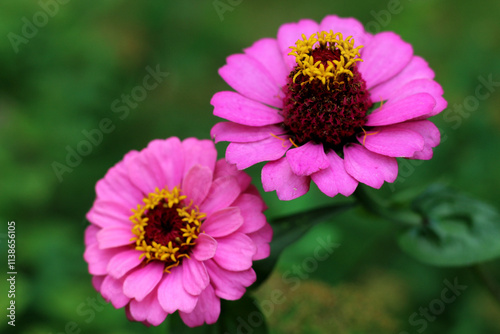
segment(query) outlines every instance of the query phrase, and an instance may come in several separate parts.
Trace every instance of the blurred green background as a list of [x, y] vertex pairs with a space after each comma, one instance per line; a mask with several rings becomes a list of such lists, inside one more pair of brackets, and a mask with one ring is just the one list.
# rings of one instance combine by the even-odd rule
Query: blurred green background
[[[174, 136], [208, 138], [210, 129], [218, 120], [212, 114], [210, 99], [215, 92], [230, 89], [216, 72], [230, 54], [238, 53], [260, 38], [275, 37], [280, 24], [306, 18], [319, 21], [327, 14], [356, 17], [373, 32], [380, 30], [393, 30], [413, 45], [415, 53], [425, 58], [436, 73], [436, 80], [443, 86], [450, 109], [432, 119], [440, 129], [444, 139], [431, 161], [419, 163], [400, 162], [400, 176], [393, 185], [385, 185], [379, 192], [384, 196], [412, 197], [433, 181], [448, 184], [500, 208], [499, 144], [500, 134], [500, 87], [493, 87], [488, 98], [476, 99], [476, 90], [482, 79], [500, 82], [499, 0], [485, 0], [479, 3], [462, 0], [420, 1], [402, 0], [397, 7], [395, 1], [235, 1], [157, 1], [133, 2], [118, 0], [100, 2], [43, 0], [38, 1], [3, 1], [0, 7], [0, 156], [1, 264], [6, 262], [7, 221], [16, 221], [17, 282], [15, 332], [2, 314], [1, 333], [105, 333], [166, 332], [163, 327], [149, 329], [141, 324], [129, 323], [123, 311], [104, 303], [92, 287], [83, 254], [83, 232], [87, 224], [85, 216], [95, 198], [94, 185], [128, 150], [144, 148], [151, 139]], [[394, 238], [396, 231], [392, 224], [369, 216], [347, 213], [316, 227], [284, 253], [274, 274], [254, 295], [261, 301], [268, 300], [275, 289], [283, 292], [285, 302], [274, 307], [267, 318], [271, 333], [500, 333], [500, 307], [469, 268], [437, 268], [418, 263], [399, 249]], [[274, 192], [263, 194], [269, 206], [268, 217], [274, 217], [345, 199], [341, 196], [332, 200], [313, 187], [311, 192], [292, 203], [278, 201]], [[455, 280], [468, 288], [436, 316], [416, 325], [408, 320], [412, 314], [440, 299], [445, 280]], [[306, 263], [317, 246], [319, 237], [329, 237], [339, 245], [333, 254], [293, 285], [286, 283], [292, 267]], [[103, 133], [102, 142], [88, 148], [89, 153], [58, 177], [54, 171], [54, 162], [66, 164], [68, 150], [76, 150], [86, 138], [84, 134], [98, 128], [104, 118], [110, 119], [112, 130]], [[147, 66], [170, 74], [126, 113], [111, 106], [139, 85], [148, 73]], [[4, 314], [8, 301], [6, 279], [0, 281], [1, 308]], [[500, 280], [499, 260], [485, 265]], [[259, 189], [260, 165], [248, 169]], [[217, 11], [214, 5], [221, 2], [227, 6], [225, 12]], [[35, 30], [28, 30], [26, 22], [36, 23]], [[221, 158], [226, 145], [220, 144], [218, 148]], [[419, 314], [414, 321], [425, 318]]]

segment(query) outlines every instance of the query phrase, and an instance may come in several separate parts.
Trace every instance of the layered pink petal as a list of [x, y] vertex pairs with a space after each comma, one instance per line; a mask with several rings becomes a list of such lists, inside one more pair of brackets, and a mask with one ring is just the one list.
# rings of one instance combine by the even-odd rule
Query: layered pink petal
[[281, 200], [291, 200], [301, 196], [308, 192], [310, 184], [310, 178], [307, 176], [299, 176], [295, 175], [285, 157], [278, 160], [267, 163], [262, 170], [262, 181], [263, 187], [266, 192], [276, 190], [278, 198]]
[[119, 308], [123, 307], [129, 303], [130, 299], [123, 294], [123, 279], [116, 279], [109, 275], [104, 278], [102, 283], [100, 291], [104, 299], [111, 302], [115, 308]]
[[143, 300], [157, 285], [163, 276], [165, 265], [163, 262], [154, 261], [149, 263], [145, 266], [136, 270], [127, 276], [124, 281], [123, 289], [124, 293], [127, 297], [132, 298], [138, 301]]
[[182, 188], [184, 195], [186, 195], [189, 200], [192, 200], [194, 205], [200, 205], [207, 196], [211, 186], [212, 182], [213, 172], [209, 167], [200, 165], [195, 165], [188, 171], [182, 183]]
[[247, 98], [237, 93], [228, 91], [223, 91], [215, 94], [211, 99], [211, 103], [214, 107], [213, 115], [217, 116], [239, 124], [251, 126], [265, 126], [279, 123], [283, 121], [283, 117], [278, 112], [278, 110]]
[[265, 225], [267, 225], [266, 217], [262, 212], [263, 209], [262, 204], [263, 202], [259, 195], [255, 195], [247, 193], [243, 193], [236, 199], [232, 205], [239, 208], [241, 216], [243, 217], [243, 224], [239, 227], [238, 231], [247, 234], [256, 231], [261, 228]]
[[288, 150], [286, 156], [288, 162], [293, 173], [300, 176], [307, 176], [312, 174], [329, 166], [329, 162], [327, 158], [322, 144], [315, 144], [311, 142], [307, 142], [307, 143], [299, 147]]
[[236, 165], [238, 169], [244, 169], [260, 162], [267, 161], [273, 161], [282, 157], [292, 144], [286, 139], [281, 140], [277, 138], [269, 136], [268, 138], [260, 141], [249, 143], [232, 143], [227, 147], [226, 156], [227, 161]]
[[192, 258], [188, 258], [183, 260], [182, 267], [182, 278], [184, 289], [190, 294], [196, 296], [200, 295], [205, 288], [209, 285], [210, 280], [206, 269], [204, 264]]
[[141, 191], [130, 181], [127, 171], [123, 162], [119, 162], [106, 173], [105, 177], [97, 182], [96, 187], [97, 198], [101, 200], [114, 201], [120, 203], [124, 207], [134, 207], [142, 201], [143, 195]]
[[222, 141], [226, 141], [242, 143], [259, 141], [268, 138], [271, 134], [278, 135], [284, 134], [286, 131], [281, 127], [277, 125], [257, 126], [248, 126], [230, 122], [219, 122], [211, 129], [211, 136], [215, 141], [217, 143]]
[[394, 92], [391, 96], [386, 105], [389, 105], [397, 101], [409, 96], [419, 93], [428, 93], [434, 98], [436, 103], [434, 109], [428, 114], [419, 117], [425, 117], [425, 118], [433, 116], [439, 113], [444, 110], [447, 106], [446, 100], [442, 97], [443, 91], [442, 87], [436, 82], [432, 80], [426, 79], [417, 79], [407, 83], [398, 90]]
[[123, 246], [119, 248], [103, 249], [99, 248], [98, 244], [94, 243], [87, 246], [84, 253], [84, 258], [88, 265], [89, 273], [93, 275], [107, 275], [107, 267], [110, 260], [113, 257], [124, 250]]
[[403, 70], [411, 60], [413, 53], [412, 45], [403, 41], [397, 34], [390, 32], [383, 32], [373, 36], [370, 43], [363, 49], [362, 62], [357, 63], [358, 68], [366, 82], [367, 88], [370, 89], [381, 83], [390, 79]]
[[244, 96], [256, 101], [261, 102], [274, 107], [281, 108], [283, 103], [280, 97], [281, 87], [279, 83], [275, 82], [273, 78], [262, 64], [250, 56], [242, 54], [236, 54], [228, 57], [226, 65], [219, 69], [219, 74], [231, 87]]
[[118, 279], [120, 278], [128, 272], [136, 267], [144, 261], [140, 256], [142, 252], [134, 249], [123, 251], [114, 256], [109, 262], [107, 268], [108, 273], [115, 278]]
[[100, 230], [97, 234], [98, 243], [100, 248], [103, 249], [117, 247], [132, 244], [131, 238], [135, 236], [131, 230], [131, 226], [114, 226], [112, 227], [107, 227]]
[[424, 148], [420, 151], [417, 152], [409, 158], [413, 159], [428, 160], [432, 158], [433, 154], [432, 148], [437, 146], [440, 142], [440, 133], [438, 128], [431, 122], [427, 120], [423, 120], [419, 121], [414, 121], [401, 123], [393, 126], [403, 129], [414, 131], [419, 133], [424, 139]]
[[194, 138], [186, 138], [182, 143], [182, 147], [185, 155], [184, 172], [183, 171], [184, 176], [190, 171], [192, 167], [198, 164], [210, 168], [213, 172], [217, 156], [217, 152], [212, 141], [210, 140], [201, 140]]
[[372, 152], [391, 157], [411, 157], [416, 152], [423, 150], [424, 146], [424, 138], [417, 132], [407, 129], [403, 129], [396, 126], [388, 126], [384, 127], [374, 128], [368, 133], [358, 135], [357, 139], [362, 145]]
[[257, 250], [252, 259], [254, 261], [266, 258], [270, 255], [270, 242], [272, 238], [273, 232], [271, 227], [268, 223], [262, 227], [262, 228], [255, 232], [248, 234], [248, 235], [252, 240], [256, 246]]
[[240, 208], [234, 206], [219, 210], [211, 214], [202, 224], [201, 229], [205, 231], [210, 236], [215, 238], [227, 236], [237, 230], [243, 223], [243, 218], [240, 212]]
[[196, 246], [192, 249], [192, 254], [195, 259], [199, 261], [205, 261], [212, 258], [215, 254], [217, 249], [217, 241], [210, 236], [204, 233], [200, 233], [196, 241]]
[[419, 93], [407, 97], [390, 104], [384, 105], [376, 110], [374, 112], [367, 116], [366, 126], [376, 126], [389, 125], [399, 123], [417, 118], [427, 114], [431, 113], [434, 108], [436, 103], [433, 97], [426, 93]]
[[128, 154], [124, 159], [125, 165], [127, 169], [128, 174], [132, 183], [145, 195], [154, 192], [155, 188], [158, 187], [159, 183], [155, 176], [154, 170], [150, 166], [146, 160], [144, 156], [136, 152], [132, 152], [135, 154]]
[[199, 297], [198, 303], [193, 311], [189, 313], [179, 312], [180, 316], [186, 325], [190, 327], [194, 327], [203, 325], [204, 323], [211, 324], [216, 322], [220, 314], [220, 299], [216, 296], [213, 288], [209, 285], [201, 294]]
[[225, 159], [221, 159], [217, 161], [214, 173], [213, 179], [217, 179], [221, 177], [227, 176], [231, 176], [235, 178], [241, 190], [242, 189], [247, 189], [251, 182], [251, 177], [243, 171], [238, 170], [234, 164], [230, 164], [225, 161]]
[[256, 279], [256, 275], [253, 269], [250, 269], [242, 271], [228, 271], [222, 268], [213, 261], [211, 260], [204, 262], [209, 273], [211, 280], [211, 285], [215, 288], [215, 292], [218, 297], [230, 300], [236, 300], [242, 297], [245, 292], [247, 287], [254, 283]]
[[182, 281], [183, 271], [181, 267], [174, 267], [171, 271], [160, 283], [158, 287], [158, 299], [161, 306], [167, 313], [172, 313], [178, 310], [185, 312], [192, 312], [192, 311], [196, 305], [198, 298], [188, 293], [185, 289]]
[[245, 49], [244, 52], [259, 62], [273, 78], [275, 83], [280, 87], [285, 86], [289, 72], [285, 64], [277, 42], [275, 39], [267, 38], [263, 38], [254, 43], [251, 47]]
[[349, 196], [353, 193], [359, 183], [345, 171], [344, 160], [337, 155], [333, 150], [330, 150], [327, 155], [330, 165], [329, 167], [311, 175], [311, 178], [322, 192], [328, 196], [333, 197], [340, 193], [345, 196]]
[[100, 229], [96, 226], [92, 225], [90, 225], [85, 229], [84, 240], [85, 246], [88, 246], [92, 244], [96, 244], [97, 242], [97, 233]]
[[159, 189], [163, 189], [166, 185], [170, 190], [179, 185], [183, 176], [185, 155], [183, 148], [179, 139], [174, 137], [163, 140], [153, 140], [148, 146], [147, 161], [153, 166], [152, 168], [158, 175], [159, 184], [155, 184]]
[[130, 222], [129, 218], [131, 215], [131, 209], [136, 207], [135, 206], [131, 207], [126, 210], [115, 202], [110, 202], [103, 200], [97, 200], [95, 201], [93, 206], [86, 216], [87, 219], [94, 224], [102, 228], [115, 227], [125, 227], [130, 226]]
[[96, 291], [100, 292], [103, 280], [104, 281], [105, 276], [93, 276], [92, 279], [92, 284]]
[[131, 317], [136, 321], [144, 321], [152, 325], [157, 326], [161, 324], [166, 318], [167, 314], [162, 308], [158, 301], [156, 288], [154, 291], [147, 296], [141, 301], [139, 301], [132, 299], [129, 305], [129, 309]]
[[384, 181], [390, 182], [394, 182], [397, 177], [398, 169], [397, 162], [395, 158], [385, 156], [374, 153], [368, 150], [362, 146], [357, 144], [353, 144], [344, 147], [344, 162], [346, 171], [355, 179], [372, 187], [377, 189], [381, 187]]
[[[355, 42], [354, 46], [365, 45], [369, 44], [372, 36], [366, 32], [362, 24], [357, 20], [353, 18], [341, 18], [335, 15], [329, 15], [324, 18], [321, 22], [319, 31], [324, 31], [328, 32], [332, 31], [335, 33], [339, 32], [342, 33], [344, 39], [347, 39], [347, 37], [352, 36]], [[363, 48], [360, 50], [363, 51]]]
[[386, 100], [393, 96], [394, 92], [409, 82], [418, 79], [433, 79], [435, 75], [433, 71], [424, 59], [418, 56], [413, 56], [411, 60], [404, 69], [391, 79], [380, 84], [370, 90], [370, 94], [373, 102], [376, 102]]
[[224, 176], [213, 181], [211, 187], [207, 196], [204, 201], [200, 206], [200, 211], [206, 213], [207, 216], [214, 212], [225, 208], [229, 206], [238, 196], [241, 192], [237, 179], [231, 176]]
[[319, 25], [314, 21], [308, 19], [304, 19], [296, 23], [288, 23], [281, 25], [278, 31], [277, 38], [279, 48], [282, 54], [284, 60], [287, 66], [287, 70], [290, 71], [296, 66], [295, 56], [288, 55], [291, 51], [290, 47], [295, 46], [298, 39], [302, 39], [303, 33], [307, 39], [314, 33], [319, 32]]
[[218, 265], [227, 270], [236, 271], [248, 270], [252, 265], [252, 258], [256, 251], [256, 248], [251, 239], [246, 235], [242, 233], [233, 233], [232, 235], [217, 239], [218, 247], [215, 255], [213, 259], [217, 262]]

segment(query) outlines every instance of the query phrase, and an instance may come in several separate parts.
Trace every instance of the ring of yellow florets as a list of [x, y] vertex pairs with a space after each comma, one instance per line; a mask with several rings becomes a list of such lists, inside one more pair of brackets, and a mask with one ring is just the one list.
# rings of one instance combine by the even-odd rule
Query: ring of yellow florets
[[[324, 31], [313, 34], [308, 38], [302, 33], [302, 40], [298, 40], [295, 46], [290, 47], [293, 51], [288, 54], [295, 56], [299, 69], [293, 78], [293, 83], [300, 74], [309, 78], [308, 80], [301, 83], [302, 85], [313, 80], [319, 80], [329, 88], [333, 84], [344, 84], [344, 79], [349, 80], [353, 77], [353, 73], [350, 69], [355, 62], [362, 61], [359, 51], [363, 46], [354, 47], [354, 39], [350, 36], [344, 39], [341, 33], [333, 33], [333, 31], [327, 32]], [[319, 48], [329, 50], [333, 52], [340, 51], [340, 56], [338, 60], [334, 59], [326, 61], [326, 65], [320, 60], [315, 60], [313, 56], [313, 50]]]
[[[181, 195], [181, 191], [178, 187], [174, 187], [171, 192], [167, 188], [160, 190], [156, 187], [155, 192], [151, 193], [147, 197], [143, 199], [144, 205], [138, 205], [136, 209], [132, 209], [133, 215], [129, 218], [133, 225], [132, 231], [135, 236], [130, 240], [135, 242], [135, 249], [143, 252], [139, 258], [144, 258], [148, 262], [156, 260], [165, 262], [165, 271], [169, 272], [170, 269], [179, 265], [183, 257], [189, 258], [189, 251], [194, 245], [200, 231], [202, 220], [207, 214], [200, 213], [198, 207], [192, 205], [192, 201], [189, 205], [184, 205], [185, 195]], [[165, 234], [170, 233], [166, 236], [162, 235], [165, 244], [160, 243], [153, 240], [147, 235], [148, 223], [153, 224], [148, 217], [154, 210], [166, 213], [168, 218], [170, 216], [172, 221], [153, 222], [157, 226], [151, 227], [158, 230], [158, 225], [161, 224], [160, 228], [166, 228]], [[173, 229], [175, 234], [166, 230]]]

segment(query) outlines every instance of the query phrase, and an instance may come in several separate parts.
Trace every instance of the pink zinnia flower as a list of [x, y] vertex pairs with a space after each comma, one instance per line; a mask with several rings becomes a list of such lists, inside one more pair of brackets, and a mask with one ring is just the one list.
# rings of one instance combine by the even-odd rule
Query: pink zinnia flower
[[216, 162], [216, 152], [213, 142], [206, 140], [170, 138], [166, 140], [154, 140], [141, 152], [133, 151], [125, 155], [124, 159], [111, 168], [96, 186], [97, 197], [86, 218], [92, 223], [86, 230], [84, 258], [88, 263], [94, 286], [116, 308], [125, 307], [128, 319], [155, 325], [162, 323], [167, 315], [178, 310], [183, 321], [190, 327], [216, 322], [220, 312], [220, 298], [231, 300], [239, 299], [256, 278], [252, 262], [269, 256], [272, 231], [262, 212], [266, 207], [246, 173], [237, 170], [222, 159]]
[[279, 29], [277, 39], [268, 38], [260, 39], [242, 53], [227, 57], [227, 64], [219, 70], [219, 74], [236, 92], [224, 91], [214, 95], [211, 102], [214, 107], [214, 114], [230, 121], [216, 124], [211, 133], [215, 141], [230, 141], [226, 154], [227, 161], [236, 165], [238, 169], [244, 169], [259, 162], [270, 161], [262, 168], [262, 181], [265, 192], [276, 190], [280, 200], [291, 200], [308, 192], [311, 178], [323, 193], [332, 197], [340, 193], [349, 197], [360, 182], [379, 189], [385, 181], [394, 182], [398, 173], [397, 157], [426, 160], [432, 158], [434, 148], [440, 141], [440, 133], [436, 126], [426, 119], [443, 111], [448, 103], [442, 98], [443, 90], [433, 79], [434, 73], [422, 58], [413, 54], [413, 48], [393, 32], [384, 32], [373, 35], [365, 31], [361, 23], [354, 19], [327, 15], [320, 24], [308, 19], [282, 25]]

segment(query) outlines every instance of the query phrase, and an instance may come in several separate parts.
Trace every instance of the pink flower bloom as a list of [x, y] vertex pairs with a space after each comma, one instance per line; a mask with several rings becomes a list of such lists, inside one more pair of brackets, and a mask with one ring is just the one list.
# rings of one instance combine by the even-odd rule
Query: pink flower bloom
[[215, 115], [230, 121], [216, 124], [210, 133], [216, 142], [230, 141], [225, 158], [241, 170], [262, 161], [270, 161], [262, 168], [262, 181], [265, 192], [276, 190], [280, 200], [291, 200], [308, 192], [311, 178], [323, 193], [332, 197], [340, 193], [349, 197], [360, 182], [379, 189], [385, 181], [394, 182], [398, 173], [397, 157], [426, 160], [432, 157], [434, 147], [440, 143], [440, 133], [436, 126], [426, 119], [439, 113], [447, 107], [441, 86], [433, 80], [434, 73], [422, 58], [413, 54], [412, 46], [392, 32], [384, 32], [373, 35], [365, 31], [361, 23], [354, 19], [327, 15], [320, 24], [308, 19], [282, 25], [276, 39], [266, 38], [259, 40], [241, 54], [230, 55], [227, 59], [227, 64], [219, 70], [219, 74], [236, 92], [227, 91], [216, 93], [211, 100]]
[[184, 322], [190, 327], [217, 322], [220, 311], [220, 299], [235, 300], [240, 298], [256, 278], [252, 262], [269, 256], [272, 231], [262, 212], [266, 207], [247, 174], [226, 163], [223, 159], [216, 161], [216, 152], [213, 142], [191, 138], [181, 141], [174, 137], [166, 140], [154, 140], [142, 152], [133, 151], [125, 155], [124, 159], [111, 168], [96, 186], [97, 197], [86, 218], [92, 223], [86, 230], [84, 258], [88, 263], [94, 286], [116, 308], [125, 307], [128, 319], [155, 325], [161, 324], [168, 314], [178, 311]]

